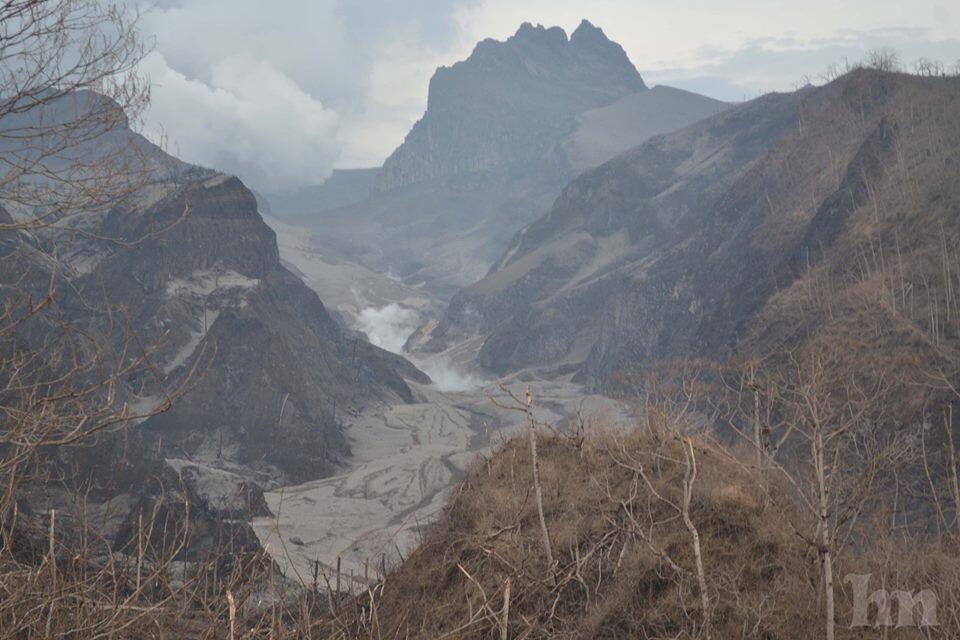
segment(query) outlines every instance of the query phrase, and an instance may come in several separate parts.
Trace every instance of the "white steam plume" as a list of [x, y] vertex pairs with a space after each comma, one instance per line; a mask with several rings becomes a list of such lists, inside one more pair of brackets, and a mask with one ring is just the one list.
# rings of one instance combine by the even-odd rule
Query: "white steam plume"
[[441, 355], [424, 358], [415, 358], [403, 352], [403, 347], [407, 339], [420, 324], [420, 317], [415, 311], [401, 306], [395, 302], [382, 307], [366, 307], [357, 315], [357, 325], [368, 337], [371, 343], [388, 351], [405, 356], [420, 369], [429, 375], [434, 384], [440, 391], [453, 392], [468, 391], [482, 386], [482, 380], [475, 376], [460, 370], [452, 363]]

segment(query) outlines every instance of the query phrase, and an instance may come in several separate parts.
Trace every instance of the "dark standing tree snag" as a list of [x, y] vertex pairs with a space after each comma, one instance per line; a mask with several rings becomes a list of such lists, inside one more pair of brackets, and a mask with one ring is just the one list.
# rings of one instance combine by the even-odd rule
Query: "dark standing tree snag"
[[868, 67], [879, 71], [888, 72], [898, 72], [902, 69], [900, 53], [894, 49], [885, 47], [871, 50], [867, 52], [864, 63]]
[[703, 564], [699, 533], [690, 516], [690, 509], [693, 493], [693, 488], [697, 475], [697, 468], [696, 457], [693, 442], [690, 437], [683, 437], [682, 442], [685, 464], [683, 484], [682, 517], [685, 525], [690, 534], [692, 542], [697, 582], [700, 595], [704, 634], [707, 640], [711, 639], [710, 622], [710, 603]]
[[541, 483], [535, 419], [533, 413], [533, 400], [529, 385], [525, 386], [525, 393], [523, 401], [519, 398], [504, 384], [500, 384], [499, 388], [510, 400], [512, 404], [505, 404], [490, 396], [490, 400], [500, 407], [509, 410], [522, 412], [525, 418], [527, 434], [531, 456], [531, 462], [535, 499], [538, 511], [538, 517], [541, 533], [543, 549], [549, 571], [555, 580], [556, 578], [555, 572], [556, 566], [544, 511], [542, 487]]
[[528, 384], [525, 389], [525, 408], [527, 420], [527, 428], [531, 454], [534, 487], [539, 519], [543, 541], [544, 552], [550, 572], [554, 572], [555, 564], [548, 530], [544, 513], [542, 490], [540, 476], [540, 468], [537, 447], [537, 440], [532, 405], [532, 395]]

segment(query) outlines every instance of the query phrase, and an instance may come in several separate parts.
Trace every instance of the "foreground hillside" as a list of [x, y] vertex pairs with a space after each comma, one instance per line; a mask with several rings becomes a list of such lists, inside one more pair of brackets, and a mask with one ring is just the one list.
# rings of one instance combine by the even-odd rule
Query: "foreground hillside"
[[[630, 433], [594, 432], [582, 437], [539, 437], [538, 450], [545, 525], [539, 523], [529, 443], [524, 437], [508, 441], [492, 456], [477, 460], [416, 552], [363, 595], [336, 603], [336, 612], [323, 628], [337, 638], [750, 638], [776, 640], [824, 638], [818, 552], [804, 537], [809, 525], [782, 476], [756, 468], [708, 440], [683, 438], [677, 432], [639, 429]], [[836, 565], [841, 575], [872, 573], [873, 585], [923, 585], [940, 595], [939, 626], [899, 629], [897, 637], [953, 637], [956, 622], [943, 617], [954, 609], [947, 595], [960, 574], [955, 550], [912, 540], [905, 547], [877, 536], [874, 548], [844, 555]], [[874, 638], [881, 631], [853, 627], [854, 591], [840, 584], [836, 595], [837, 638]], [[551, 567], [544, 547], [544, 527], [548, 533], [554, 563]]]
[[[531, 480], [531, 455], [525, 438], [513, 439], [490, 458], [477, 460], [423, 544], [375, 590], [377, 623], [383, 638], [492, 638], [585, 638], [700, 637], [705, 630], [697, 584], [693, 540], [682, 518], [685, 444], [678, 439], [635, 433], [628, 435], [595, 435], [584, 440], [562, 437], [541, 439], [539, 450], [544, 510], [555, 566], [547, 562]], [[715, 585], [719, 601], [711, 603], [714, 635], [720, 638], [739, 637], [743, 627], [756, 629], [755, 637], [786, 638], [799, 617], [814, 618], [817, 608], [803, 596], [814, 558], [779, 520], [786, 515], [770, 507], [748, 473], [697, 444], [700, 459], [690, 514], [697, 524], [709, 584]], [[365, 620], [350, 620], [346, 614], [342, 637], [364, 636]], [[789, 608], [762, 614], [764, 601], [785, 603], [797, 598]]]

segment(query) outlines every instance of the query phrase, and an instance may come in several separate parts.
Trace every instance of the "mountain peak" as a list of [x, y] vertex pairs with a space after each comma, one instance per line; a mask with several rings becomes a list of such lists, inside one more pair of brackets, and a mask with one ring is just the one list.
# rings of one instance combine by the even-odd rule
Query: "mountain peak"
[[568, 41], [566, 32], [560, 27], [556, 26], [548, 28], [541, 24], [534, 25], [529, 22], [523, 22], [513, 36], [507, 41], [522, 41], [558, 45], [565, 45]]
[[606, 36], [601, 28], [595, 26], [588, 19], [583, 19], [579, 25], [570, 36], [571, 41], [595, 41], [610, 42]]
[[467, 59], [437, 70], [430, 83], [426, 114], [413, 128], [403, 144], [386, 161], [374, 189], [381, 191], [433, 178], [487, 170], [509, 164], [536, 162], [576, 126], [577, 116], [589, 110], [608, 105], [625, 96], [644, 90], [646, 85], [622, 48], [589, 22], [583, 21], [570, 39], [561, 27], [524, 22], [506, 41], [483, 39]]

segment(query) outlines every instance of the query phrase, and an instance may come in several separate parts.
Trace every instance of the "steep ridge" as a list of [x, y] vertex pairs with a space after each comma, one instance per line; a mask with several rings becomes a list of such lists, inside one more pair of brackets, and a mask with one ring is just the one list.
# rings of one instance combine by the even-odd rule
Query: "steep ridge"
[[420, 285], [440, 299], [448, 299], [457, 289], [481, 278], [520, 228], [546, 211], [561, 189], [580, 169], [600, 162], [654, 134], [679, 128], [720, 111], [728, 105], [693, 94], [665, 88], [648, 89], [620, 46], [586, 20], [568, 37], [561, 28], [525, 25], [505, 41], [483, 40], [466, 60], [438, 69], [431, 80], [426, 113], [383, 165], [369, 199], [339, 209], [295, 218], [294, 223], [310, 227], [327, 242], [336, 242], [354, 260], [376, 270], [398, 274], [407, 284]]
[[[413, 398], [404, 378], [425, 382], [428, 378], [403, 359], [375, 347], [328, 312], [316, 294], [280, 263], [275, 234], [260, 217], [254, 195], [236, 178], [179, 162], [131, 130], [122, 119], [117, 125], [71, 150], [78, 155], [100, 148], [131, 148], [148, 170], [141, 187], [107, 210], [85, 212], [61, 224], [29, 233], [4, 229], [3, 268], [6, 282], [29, 282], [41, 300], [52, 268], [63, 274], [52, 304], [54, 317], [81, 330], [116, 356], [117, 366], [135, 357], [147, 356], [147, 365], [124, 375], [115, 392], [117, 407], [126, 404], [134, 415], [164, 407], [170, 394], [181, 394], [170, 410], [150, 418], [136, 430], [145, 448], [173, 458], [185, 457], [305, 480], [329, 474], [350, 452], [343, 430], [344, 418], [376, 403], [410, 402]], [[24, 344], [45, 344], [58, 325], [40, 318], [21, 327]], [[16, 212], [10, 219], [26, 220], [35, 213], [8, 201], [3, 208]], [[66, 113], [90, 101], [73, 101], [46, 111]], [[62, 266], [50, 257], [55, 252]]]
[[301, 189], [278, 192], [264, 192], [257, 202], [261, 213], [285, 218], [305, 215], [351, 205], [361, 201], [369, 196], [380, 168], [362, 168], [360, 169], [335, 169], [328, 179], [320, 185]]
[[440, 67], [431, 79], [426, 115], [416, 123], [401, 146], [386, 161], [375, 185], [381, 191], [439, 177], [486, 170], [499, 166], [524, 164], [539, 160], [559, 138], [573, 129], [576, 115], [647, 88], [621, 47], [607, 39], [601, 30], [584, 20], [568, 39], [562, 28], [524, 25], [503, 43], [488, 39], [479, 43], [469, 58], [450, 67]]
[[258, 214], [254, 197], [238, 179], [219, 175], [182, 186], [148, 209], [116, 209], [104, 220], [103, 233], [126, 240], [148, 237], [149, 229], [170, 227], [160, 235], [104, 256], [88, 277], [90, 284], [109, 283], [113, 298], [134, 310], [137, 325], [160, 341], [165, 331], [172, 329], [162, 349], [163, 367], [173, 380], [190, 369], [199, 353], [206, 354], [202, 374], [171, 410], [146, 422], [145, 429], [168, 434], [167, 443], [181, 455], [213, 450], [213, 440], [226, 442], [237, 463], [275, 465], [293, 478], [304, 479], [328, 474], [349, 452], [340, 427], [344, 414], [374, 402], [403, 402], [412, 400], [403, 375], [424, 381], [424, 377], [401, 358], [379, 350], [335, 320], [312, 290], [280, 264], [275, 235]]
[[950, 213], [960, 199], [956, 182], [948, 179], [959, 134], [956, 117], [960, 81], [953, 78], [924, 78], [860, 69], [822, 87], [765, 96], [675, 133], [657, 137], [571, 182], [548, 214], [522, 230], [487, 276], [454, 298], [442, 322], [425, 328], [410, 344], [436, 351], [478, 334], [483, 340], [477, 359], [483, 367], [498, 374], [543, 364], [573, 371], [595, 389], [613, 389], [622, 374], [675, 357], [725, 358], [735, 354], [771, 354], [828, 336], [867, 336], [870, 327], [885, 326], [875, 353], [900, 354], [907, 334], [914, 349], [938, 332], [944, 345], [943, 315], [953, 276], [938, 257], [958, 237], [957, 218]]

